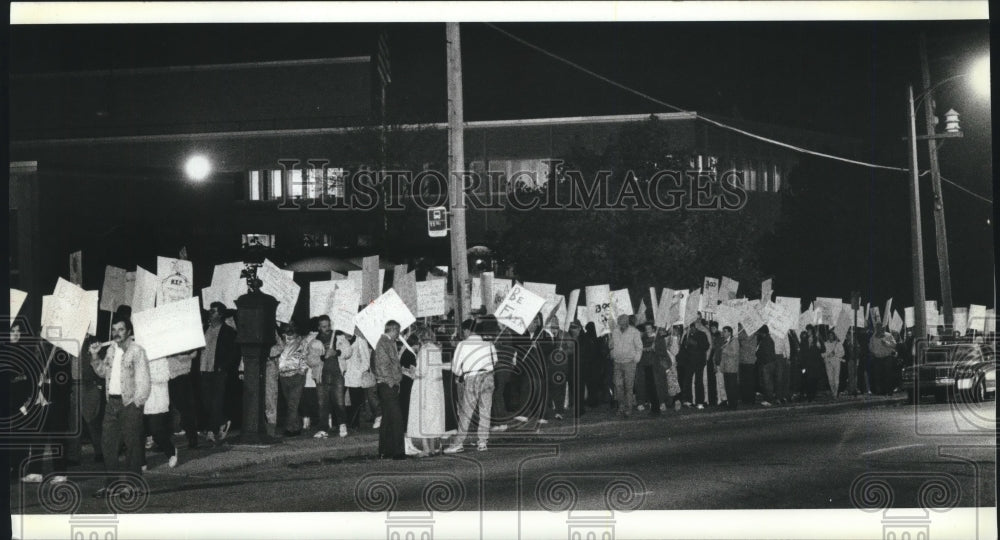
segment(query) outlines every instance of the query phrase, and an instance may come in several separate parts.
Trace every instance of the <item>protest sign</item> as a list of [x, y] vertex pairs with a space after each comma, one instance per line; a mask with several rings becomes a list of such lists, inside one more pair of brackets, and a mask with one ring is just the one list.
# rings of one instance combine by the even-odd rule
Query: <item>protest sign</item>
[[621, 290], [611, 291], [610, 306], [615, 322], [620, 315], [632, 315], [635, 313], [631, 301], [629, 291], [628, 289], [619, 289]]
[[[406, 272], [406, 265], [397, 265], [394, 270], [393, 283], [392, 287], [411, 311], [411, 313], [416, 313], [418, 309], [417, 303], [416, 272]], [[403, 273], [396, 274], [400, 269]]]
[[309, 283], [309, 318], [325, 315], [329, 316], [333, 309], [337, 288], [338, 281], [329, 280], [327, 281], [315, 281]]
[[856, 313], [855, 324], [856, 327], [865, 328], [867, 327], [867, 319], [868, 319], [865, 307], [860, 307], [860, 305]]
[[700, 309], [701, 293], [698, 289], [689, 294], [686, 300], [686, 305], [684, 315], [684, 324], [689, 325], [698, 319], [698, 313]]
[[969, 306], [968, 317], [968, 328], [974, 330], [981, 332], [985, 332], [986, 322], [986, 306], [973, 304]]
[[576, 310], [576, 315], [577, 319], [584, 328], [591, 322], [589, 316], [589, 311], [587, 307], [583, 306], [578, 306]]
[[249, 291], [246, 281], [241, 275], [246, 265], [242, 262], [233, 262], [231, 263], [219, 264], [214, 267], [211, 285], [216, 294], [218, 300], [225, 304], [229, 309], [236, 309], [235, 300]]
[[334, 285], [334, 290], [327, 314], [331, 319], [331, 325], [334, 330], [339, 330], [350, 334], [354, 334], [354, 319], [357, 314], [360, 303], [361, 293], [359, 282], [352, 280], [346, 279], [344, 280], [331, 280]]
[[27, 297], [27, 293], [18, 289], [10, 288], [10, 310], [9, 312], [12, 325], [14, 320], [24, 303]]
[[959, 308], [955, 307], [953, 311], [953, 327], [959, 334], [964, 336], [968, 329], [968, 308]]
[[84, 340], [93, 318], [91, 311], [92, 296], [81, 288], [60, 277], [51, 296], [43, 297], [41, 324], [43, 338], [72, 355], [79, 356], [80, 345]]
[[331, 280], [343, 280], [347, 279], [347, 275], [334, 271], [331, 271]]
[[513, 285], [513, 281], [511, 279], [507, 279], [492, 277], [492, 296], [488, 300], [489, 304], [488, 305], [487, 313], [495, 311], [497, 307], [507, 296]]
[[482, 304], [488, 314], [494, 311], [496, 307], [494, 293], [494, 282], [495, 277], [493, 272], [483, 272], [481, 275], [482, 299]]
[[381, 295], [382, 289], [382, 278], [379, 272], [379, 255], [364, 257], [362, 261], [362, 303], [367, 304]]
[[895, 332], [900, 332], [903, 327], [903, 320], [899, 315], [898, 311], [893, 311], [891, 317], [889, 318], [889, 322], [888, 326], [890, 331]]
[[736, 334], [740, 320], [740, 315], [738, 310], [726, 304], [719, 304], [716, 308], [715, 316], [714, 320], [718, 322], [720, 330], [728, 326], [732, 328], [734, 334]]
[[889, 298], [886, 303], [884, 310], [881, 312], [887, 325], [891, 320], [891, 316], [892, 312], [891, 309], [893, 301], [893, 298]]
[[141, 267], [137, 267], [133, 296], [131, 300], [131, 306], [133, 314], [153, 308], [156, 302], [157, 291], [159, 290], [159, 281], [156, 275], [148, 271]]
[[571, 321], [578, 311], [580, 289], [575, 289], [570, 293], [567, 308], [566, 320], [562, 321], [561, 330], [568, 331]]
[[261, 291], [275, 298], [279, 302], [276, 312], [276, 321], [284, 323], [288, 323], [291, 319], [301, 288], [286, 272], [279, 268], [266, 258], [263, 263], [258, 269], [257, 274], [262, 283]]
[[568, 310], [565, 298], [561, 295], [557, 295], [559, 302], [555, 312], [556, 317], [559, 322], [559, 328], [564, 331], [568, 331], [569, 320]]
[[99, 291], [93, 290], [95, 291], [85, 291], [83, 299], [83, 306], [80, 311], [89, 313], [89, 321], [87, 330], [87, 334], [94, 336], [96, 335], [98, 324], [99, 298]]
[[718, 279], [710, 277], [705, 277], [703, 282], [702, 295], [702, 311], [707, 312], [714, 312], [716, 304], [718, 303], [720, 285]]
[[881, 314], [878, 306], [874, 307], [869, 310], [869, 315], [874, 325], [878, 326], [882, 326], [883, 322], [882, 321]]
[[647, 309], [644, 298], [640, 303], [639, 307], [636, 313], [636, 326], [641, 325], [645, 323], [647, 319], [646, 314]]
[[565, 296], [555, 294], [548, 297], [543, 297], [544, 302], [540, 310], [542, 321], [547, 324], [549, 323], [551, 318], [555, 316], [556, 326], [561, 328], [563, 324], [563, 317], [565, 317], [565, 313], [561, 317], [559, 313], [560, 309], [565, 312]]
[[996, 327], [995, 308], [993, 309], [988, 309], [984, 318], [985, 320], [984, 326], [985, 328], [984, 332], [995, 333], [996, 331]]
[[674, 291], [665, 287], [658, 301], [653, 297], [656, 302], [653, 306], [654, 314], [654, 324], [659, 328], [669, 328], [673, 322], [670, 318], [670, 309], [673, 301]]
[[819, 324], [834, 325], [839, 319], [841, 311], [844, 305], [840, 298], [822, 297], [817, 297], [815, 301], [815, 307], [820, 310], [821, 314]]
[[758, 310], [755, 304], [749, 302], [741, 306], [741, 321], [740, 321], [748, 335], [752, 334], [759, 330], [765, 323]]
[[719, 299], [724, 301], [727, 300], [731, 300], [736, 298], [738, 292], [739, 282], [725, 276], [722, 276], [720, 286]]
[[212, 286], [201, 288], [201, 292], [202, 308], [204, 310], [209, 311], [213, 302], [221, 301], [220, 300], [217, 292]]
[[445, 304], [446, 288], [447, 280], [431, 280], [416, 283], [417, 301], [417, 306], [416, 317], [444, 316], [447, 312], [447, 308]]
[[474, 277], [471, 279], [472, 285], [471, 283], [470, 305], [471, 309], [476, 310], [483, 308], [485, 304], [483, 300], [483, 286], [482, 279], [478, 277]]
[[125, 291], [123, 297], [123, 304], [131, 306], [131, 302], [134, 296], [135, 281], [136, 277], [136, 272], [125, 272]]
[[69, 255], [69, 270], [70, 282], [78, 286], [82, 286], [82, 251], [77, 251]]
[[380, 337], [384, 334], [386, 322], [393, 320], [400, 324], [400, 329], [406, 329], [416, 321], [415, 317], [395, 291], [391, 289], [381, 295], [359, 312], [353, 321], [366, 340], [374, 347]]
[[[784, 310], [786, 318], [796, 324], [801, 310], [801, 299], [799, 298], [777, 296], [774, 302]], [[791, 324], [788, 329], [795, 328], [795, 324]], [[833, 324], [832, 320], [828, 324]]]
[[911, 328], [915, 327], [915, 312], [913, 307], [904, 307], [904, 316], [905, 324], [907, 328]]
[[500, 304], [494, 314], [500, 324], [512, 330], [517, 334], [523, 334], [532, 320], [539, 312], [545, 302], [543, 298], [525, 289], [520, 285], [513, 285], [506, 296]]
[[613, 324], [611, 308], [611, 294], [609, 285], [599, 285], [595, 286], [586, 286], [585, 293], [588, 310], [588, 321], [594, 323], [599, 337], [610, 333], [610, 329]]
[[543, 298], [550, 298], [556, 296], [556, 285], [554, 284], [528, 282], [524, 282], [523, 285], [525, 289]]
[[104, 280], [100, 295], [99, 309], [106, 311], [113, 312], [121, 305], [126, 303], [125, 296], [125, 280], [126, 270], [121, 268], [108, 265], [105, 269]]
[[193, 267], [191, 261], [157, 256], [157, 272], [158, 286], [156, 300], [156, 305], [161, 306], [168, 303], [185, 300], [193, 296]]
[[771, 302], [773, 278], [768, 279], [763, 281], [761, 287], [761, 303]]
[[[769, 331], [781, 335], [787, 334], [789, 330], [798, 327], [798, 318], [789, 317], [788, 312], [785, 307], [774, 302], [767, 302], [761, 309], [761, 316], [769, 328]], [[798, 308], [795, 308], [797, 314]]]
[[194, 349], [205, 347], [204, 332], [197, 298], [191, 298], [166, 304], [133, 315], [133, 323], [136, 342], [144, 348], [148, 359], [152, 360]]
[[813, 324], [815, 317], [815, 311], [807, 308], [807, 309], [800, 313], [797, 322], [796, 329], [800, 332], [805, 330], [807, 326]]
[[672, 326], [680, 324], [683, 325], [686, 313], [689, 291], [685, 289], [674, 291], [670, 309], [668, 313], [668, 324]]

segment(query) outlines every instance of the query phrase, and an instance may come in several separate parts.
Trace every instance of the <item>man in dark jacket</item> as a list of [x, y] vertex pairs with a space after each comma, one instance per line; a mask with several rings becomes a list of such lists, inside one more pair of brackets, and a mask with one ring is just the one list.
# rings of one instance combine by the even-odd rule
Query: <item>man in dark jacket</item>
[[240, 348], [235, 344], [236, 332], [232, 327], [224, 323], [226, 308], [221, 302], [214, 302], [210, 305], [209, 323], [205, 331], [206, 346], [200, 353], [198, 370], [200, 395], [204, 421], [200, 427], [206, 430], [210, 441], [225, 439], [230, 425], [224, 418], [224, 407], [227, 381], [231, 370], [237, 369], [241, 359]]
[[775, 347], [767, 325], [763, 325], [757, 333], [757, 340], [758, 344], [756, 352], [756, 358], [758, 369], [760, 373], [763, 393], [763, 400], [761, 404], [766, 407], [772, 406], [772, 402], [776, 400], [775, 392], [777, 371], [776, 366]]
[[704, 376], [707, 363], [710, 344], [703, 325], [698, 321], [694, 321], [690, 326], [682, 344], [678, 362], [679, 366], [679, 375], [684, 405], [690, 407], [692, 403], [692, 394], [691, 387], [693, 382], [695, 386], [694, 395], [694, 402], [699, 410], [705, 408], [705, 397]]

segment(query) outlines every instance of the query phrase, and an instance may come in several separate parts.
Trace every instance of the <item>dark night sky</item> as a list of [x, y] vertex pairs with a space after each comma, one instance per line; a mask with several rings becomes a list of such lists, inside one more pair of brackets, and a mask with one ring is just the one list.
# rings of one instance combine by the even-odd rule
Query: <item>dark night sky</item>
[[[685, 109], [836, 134], [862, 141], [866, 160], [905, 168], [905, 92], [908, 82], [920, 86], [918, 35], [926, 32], [934, 81], [960, 73], [970, 61], [989, 52], [989, 22], [960, 22], [576, 23], [500, 24], [506, 30], [617, 81]], [[12, 26], [10, 36], [11, 72], [40, 72], [371, 55], [380, 24], [190, 25]], [[467, 23], [462, 28], [466, 120], [667, 112], [663, 108], [604, 83], [515, 42], [483, 24]], [[838, 166], [807, 157], [789, 203], [793, 205], [830, 204], [832, 223], [794, 223], [798, 237], [784, 239], [794, 243], [838, 236], [833, 249], [859, 249], [878, 270], [871, 287], [909, 298], [909, 241], [905, 175]], [[445, 45], [443, 24], [392, 24], [388, 27], [392, 61], [391, 108], [409, 120], [445, 120]], [[944, 186], [956, 304], [990, 303], [993, 267], [991, 205]], [[942, 175], [992, 199], [991, 104], [960, 80], [942, 87], [937, 97], [939, 114], [951, 107], [961, 112], [965, 139], [949, 141], [941, 150]], [[926, 244], [928, 298], [938, 298], [933, 243]], [[798, 272], [806, 282], [821, 279], [824, 271], [803, 267], [800, 272], [774, 268], [790, 282]], [[924, 212], [925, 240], [934, 241], [929, 204]], [[921, 166], [927, 168], [926, 153], [922, 150]], [[798, 219], [810, 219], [806, 210]]]

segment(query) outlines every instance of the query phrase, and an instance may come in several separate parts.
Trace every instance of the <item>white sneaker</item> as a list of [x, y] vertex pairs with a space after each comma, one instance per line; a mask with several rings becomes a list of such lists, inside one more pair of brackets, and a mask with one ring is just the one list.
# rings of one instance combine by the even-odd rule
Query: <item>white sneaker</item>
[[186, 431], [182, 429], [182, 430], [179, 431], [174, 433], [175, 436], [182, 436], [186, 435]]
[[507, 430], [508, 426], [505, 424], [500, 424], [492, 426], [491, 425], [490, 431], [495, 432], [502, 432]]
[[680, 401], [675, 401], [674, 404], [674, 409], [675, 411], [679, 411], [681, 409], [682, 405]]
[[57, 475], [52, 478], [51, 483], [54, 484], [60, 484], [64, 483], [68, 481], [68, 477], [61, 475]]
[[323, 439], [328, 438], [328, 433], [323, 430], [319, 430], [321, 431], [317, 431], [314, 435], [313, 438], [319, 439]]
[[346, 424], [340, 424], [339, 429], [339, 436], [341, 437], [345, 437], [348, 435], [348, 431], [347, 426]]
[[543, 418], [542, 418], [538, 420], [538, 423], [543, 425], [549, 423], [549, 421]]
[[667, 410], [667, 407], [665, 403], [660, 403], [659, 409], [662, 413], [663, 412]]
[[142, 465], [141, 470], [143, 472], [147, 472], [148, 470], [148, 466], [146, 465]]
[[373, 423], [373, 429], [376, 429], [380, 428], [381, 424], [382, 418], [383, 417], [379, 416], [377, 417], [376, 417]]
[[145, 445], [145, 449], [150, 450], [148, 449], [152, 449], [154, 442], [153, 443], [153, 439], [150, 435], [146, 437]]
[[175, 468], [178, 462], [179, 454], [179, 449], [175, 448], [175, 452], [173, 456], [171, 456], [168, 460], [168, 464], [169, 468]]
[[464, 446], [460, 445], [452, 445], [444, 449], [442, 453], [449, 454], [453, 454], [460, 453], [464, 451]]
[[479, 442], [477, 446], [477, 451], [481, 452], [486, 451], [488, 450], [486, 442]]
[[702, 410], [706, 407], [702, 404], [700, 403], [695, 407], [699, 410]]
[[637, 410], [640, 412], [642, 412], [646, 410], [646, 406], [641, 404], [637, 406]]
[[23, 477], [21, 480], [24, 483], [41, 483], [44, 477], [40, 474], [35, 473], [31, 473]]
[[519, 422], [526, 423], [528, 420], [528, 418], [524, 416], [515, 416], [515, 418], [514, 419]]
[[219, 441], [226, 439], [231, 428], [231, 421], [227, 420], [226, 423], [221, 426], [219, 432]]
[[770, 402], [766, 401], [762, 401], [761, 404], [764, 407], [771, 407], [772, 405]]
[[564, 417], [561, 413], [557, 413], [554, 415], [555, 419], [561, 420], [565, 418]]

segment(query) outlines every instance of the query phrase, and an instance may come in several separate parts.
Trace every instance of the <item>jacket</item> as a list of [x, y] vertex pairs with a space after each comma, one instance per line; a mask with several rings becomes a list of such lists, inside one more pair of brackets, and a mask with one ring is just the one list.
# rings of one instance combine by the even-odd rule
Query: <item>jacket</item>
[[[148, 361], [144, 349], [134, 341], [134, 337], [129, 337], [125, 342], [125, 349], [121, 364], [121, 387], [123, 404], [127, 405], [132, 404], [143, 407], [150, 394], [151, 385]], [[117, 344], [108, 347], [103, 358], [98, 357], [96, 352], [92, 357], [91, 361], [93, 369], [97, 374], [105, 379], [105, 394], [109, 395], [114, 353]]]
[[151, 384], [149, 397], [144, 404], [144, 415], [151, 415], [165, 413], [169, 411], [169, 395], [168, 384], [170, 379], [169, 358], [157, 358], [149, 362], [149, 371]]
[[616, 363], [636, 363], [641, 359], [643, 348], [640, 332], [634, 327], [628, 325], [624, 331], [620, 331], [617, 326], [612, 329], [610, 334], [611, 354], [612, 360]]
[[[241, 353], [239, 345], [236, 342], [236, 331], [227, 324], [222, 324], [220, 328], [215, 348], [215, 357], [212, 371], [216, 373], [225, 373], [237, 369], [241, 360]], [[204, 352], [203, 348], [199, 354], [200, 361], [200, 354]]]
[[775, 348], [773, 340], [768, 334], [758, 337], [758, 345], [756, 353], [756, 359], [758, 364], [762, 366], [767, 365], [775, 361]]
[[401, 366], [397, 349], [394, 342], [387, 335], [383, 334], [377, 342], [372, 365], [372, 369], [377, 383], [382, 383], [392, 386], [396, 386], [401, 383], [402, 375]]
[[754, 365], [756, 362], [756, 357], [757, 339], [756, 335], [746, 335], [745, 333], [741, 333], [739, 337], [739, 352], [740, 358], [739, 363], [742, 365]]
[[345, 358], [345, 386], [353, 388], [370, 388], [375, 386], [375, 378], [371, 371], [371, 350], [366, 340], [362, 337], [358, 335], [352, 345], [350, 355]]
[[720, 371], [725, 374], [735, 374], [739, 372], [739, 368], [741, 353], [741, 341], [734, 337], [727, 341], [723, 342], [721, 349], [721, 355]]

